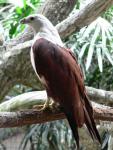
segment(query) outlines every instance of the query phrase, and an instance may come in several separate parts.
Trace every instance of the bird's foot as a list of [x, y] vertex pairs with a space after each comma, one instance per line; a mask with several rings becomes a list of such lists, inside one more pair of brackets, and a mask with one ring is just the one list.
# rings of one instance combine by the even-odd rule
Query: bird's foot
[[50, 108], [49, 103], [50, 100], [48, 99], [45, 103], [44, 105], [35, 105], [34, 104], [33, 109], [35, 109], [39, 111], [44, 111], [50, 109], [49, 106]]
[[37, 109], [36, 110], [41, 112], [44, 111], [53, 111], [54, 112], [57, 108], [58, 110], [58, 106], [59, 104], [54, 102], [53, 100], [49, 99], [44, 103], [46, 104], [42, 105], [35, 105], [34, 104], [33, 109]]
[[34, 105], [33, 108], [34, 109], [38, 111], [42, 111], [42, 110], [44, 106], [45, 105]]
[[59, 109], [59, 104], [53, 101], [52, 101], [49, 106], [50, 110], [54, 111], [53, 112]]

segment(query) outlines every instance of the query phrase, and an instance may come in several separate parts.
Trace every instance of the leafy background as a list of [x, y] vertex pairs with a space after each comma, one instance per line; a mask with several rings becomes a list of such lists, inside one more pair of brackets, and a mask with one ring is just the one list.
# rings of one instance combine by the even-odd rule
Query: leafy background
[[[75, 33], [68, 38], [64, 40], [67, 47], [71, 48], [76, 55], [78, 59], [78, 61], [81, 65], [83, 70], [86, 85], [107, 90], [113, 90], [113, 32], [113, 6], [108, 11], [88, 26], [81, 29], [79, 32]], [[35, 150], [54, 150], [52, 149], [59, 150], [73, 150], [76, 146], [70, 129], [66, 121], [60, 120], [62, 121], [58, 121], [44, 124], [28, 126], [24, 128], [20, 129], [19, 128], [13, 129], [5, 129], [1, 131], [0, 138], [1, 148], [4, 149], [5, 145], [2, 144], [3, 139], [7, 138], [14, 134], [18, 132], [25, 132], [25, 135], [20, 144], [19, 150], [24, 150], [29, 142], [30, 144], [30, 149]], [[39, 0], [22, 0], [18, 1], [12, 0], [7, 1], [5, 0], [0, 0], [0, 44], [4, 43], [2, 42], [13, 38], [17, 36], [24, 30], [25, 26], [19, 24], [20, 19], [30, 14], [35, 12], [35, 9], [41, 5], [45, 1]], [[108, 130], [106, 123], [100, 125], [100, 131], [103, 141], [103, 150], [113, 149], [112, 144], [112, 128], [110, 125], [110, 130]], [[16, 85], [10, 92], [8, 96], [11, 97], [33, 89], [29, 89], [29, 88], [22, 85]], [[78, 10], [86, 4], [86, 0], [78, 1], [77, 5], [74, 10]], [[81, 149], [87, 149], [87, 144], [81, 144]], [[97, 145], [96, 149], [101, 149]]]

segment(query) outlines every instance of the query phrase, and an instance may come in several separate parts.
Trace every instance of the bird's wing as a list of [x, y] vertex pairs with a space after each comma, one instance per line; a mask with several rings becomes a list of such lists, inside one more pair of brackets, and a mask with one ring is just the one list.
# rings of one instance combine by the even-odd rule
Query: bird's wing
[[78, 132], [77, 128], [80, 127], [85, 123], [93, 139], [94, 138], [95, 138], [99, 140], [99, 135], [94, 122], [93, 115], [92, 107], [87, 97], [84, 84], [83, 76], [81, 70], [73, 53], [67, 49], [63, 48], [48, 41], [42, 38], [41, 38], [34, 43], [33, 48], [34, 57], [36, 69], [38, 74], [41, 76], [43, 76], [46, 81], [47, 85], [47, 91], [48, 95], [54, 99], [55, 101], [59, 102], [64, 111], [66, 115], [78, 145], [79, 145], [79, 141]]

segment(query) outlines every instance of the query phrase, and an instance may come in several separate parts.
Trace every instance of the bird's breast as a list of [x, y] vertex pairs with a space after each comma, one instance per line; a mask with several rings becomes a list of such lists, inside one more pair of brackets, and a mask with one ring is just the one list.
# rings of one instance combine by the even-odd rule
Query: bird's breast
[[30, 53], [31, 63], [35, 72], [38, 77], [38, 78], [41, 82], [41, 83], [47, 87], [47, 82], [44, 76], [42, 75], [39, 76], [39, 74], [37, 72], [35, 63], [33, 50], [32, 47]]
[[32, 66], [36, 74], [38, 75], [36, 69], [35, 63], [33, 50], [31, 46], [30, 57]]

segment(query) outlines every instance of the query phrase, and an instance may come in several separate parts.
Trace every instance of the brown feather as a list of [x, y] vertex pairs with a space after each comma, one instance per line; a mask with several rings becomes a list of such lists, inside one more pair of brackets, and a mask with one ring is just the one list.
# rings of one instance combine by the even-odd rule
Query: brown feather
[[78, 147], [79, 149], [79, 142], [78, 127], [82, 127], [84, 123], [85, 123], [93, 139], [97, 139], [100, 143], [100, 137], [98, 131], [97, 131], [93, 116], [93, 110], [86, 93], [85, 89], [83, 76], [80, 68], [74, 55], [70, 50], [63, 48], [48, 41], [42, 38], [36, 41], [33, 46], [34, 59], [37, 73], [38, 73], [40, 77], [43, 76], [47, 82], [46, 90], [47, 90], [48, 97], [52, 97], [55, 101], [59, 103], [63, 109], [63, 110], [66, 115], [70, 125]]

